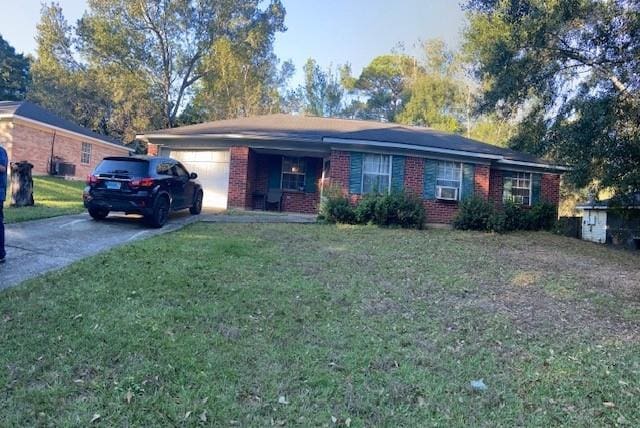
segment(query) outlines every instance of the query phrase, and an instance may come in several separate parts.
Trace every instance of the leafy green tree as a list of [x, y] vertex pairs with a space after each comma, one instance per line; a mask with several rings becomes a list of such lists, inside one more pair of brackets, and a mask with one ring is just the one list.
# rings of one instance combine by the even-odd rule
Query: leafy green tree
[[412, 57], [402, 54], [390, 54], [376, 57], [364, 69], [355, 83], [355, 88], [362, 92], [366, 99], [370, 117], [384, 118], [389, 121], [394, 121], [398, 112], [402, 109], [404, 103], [408, 97], [408, 89], [411, 78], [417, 75], [417, 61]]
[[21, 54], [17, 53], [13, 47], [0, 35], [0, 100], [21, 100], [25, 98], [26, 93], [30, 80], [30, 62], [28, 58]]
[[81, 51], [91, 63], [105, 65], [116, 65], [135, 72], [152, 85], [152, 95], [157, 95], [163, 112], [165, 126], [175, 126], [178, 115], [196, 83], [214, 71], [215, 61], [211, 61], [210, 55], [218, 40], [227, 36], [233, 43], [244, 38], [253, 38], [249, 43], [262, 43], [261, 39], [272, 40], [276, 31], [284, 31], [284, 8], [279, 0], [271, 0], [264, 9], [260, 9], [260, 2], [253, 0], [179, 0], [171, 1], [143, 0], [134, 2], [127, 0], [89, 0], [89, 10], [80, 21], [78, 31], [81, 41]]
[[552, 1], [472, 0], [467, 3], [470, 21], [465, 37], [465, 50], [474, 64], [476, 75], [482, 84], [483, 94], [480, 105], [481, 111], [503, 110], [515, 117], [521, 118], [517, 133], [510, 140], [511, 146], [551, 158], [574, 167], [567, 177], [574, 185], [581, 187], [593, 184], [601, 188], [612, 188], [619, 192], [640, 191], [640, 80], [640, 17], [636, 2], [621, 0], [607, 1], [585, 0]]
[[342, 102], [344, 95], [344, 89], [341, 84], [339, 76], [335, 74], [330, 68], [326, 71], [321, 68], [314, 59], [309, 58], [303, 67], [304, 77], [304, 83], [294, 91], [290, 92], [288, 97], [290, 105], [298, 105], [302, 111], [308, 114], [321, 117], [326, 116], [332, 117], [339, 115], [342, 109]]

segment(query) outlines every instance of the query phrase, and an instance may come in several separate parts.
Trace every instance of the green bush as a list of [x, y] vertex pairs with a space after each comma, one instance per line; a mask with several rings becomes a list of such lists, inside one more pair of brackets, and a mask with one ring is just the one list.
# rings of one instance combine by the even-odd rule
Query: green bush
[[363, 197], [354, 210], [355, 214], [356, 222], [359, 224], [364, 224], [373, 223], [374, 221], [376, 206], [378, 202], [382, 195], [378, 194], [368, 194]]
[[479, 197], [474, 196], [466, 199], [460, 202], [459, 209], [453, 223], [454, 228], [464, 230], [471, 230], [488, 231], [493, 230], [491, 227], [492, 222], [496, 221], [496, 211], [493, 205], [489, 202]]
[[393, 192], [389, 194], [366, 194], [356, 206], [352, 207], [347, 198], [341, 194], [332, 192], [322, 204], [319, 218], [332, 223], [338, 223], [375, 224], [381, 226], [399, 226], [405, 228], [422, 228], [427, 217], [421, 199], [417, 196], [403, 192]]
[[399, 226], [405, 228], [415, 228], [422, 229], [426, 218], [425, 210], [421, 200], [418, 196], [404, 192], [391, 192], [391, 193], [377, 196], [375, 204], [367, 201], [367, 208], [373, 206], [373, 217], [372, 222], [380, 226]]
[[338, 193], [332, 192], [322, 201], [318, 218], [331, 223], [343, 223], [352, 224], [356, 222], [356, 218], [354, 210], [346, 196]]
[[453, 224], [456, 229], [467, 230], [492, 231], [499, 233], [520, 230], [551, 230], [554, 226], [556, 219], [556, 208], [553, 204], [547, 203], [536, 204], [530, 208], [525, 208], [512, 202], [505, 202], [501, 210], [495, 208], [492, 203], [477, 197], [473, 197], [460, 202], [460, 208]]
[[529, 217], [528, 221], [530, 230], [551, 230], [555, 228], [557, 220], [557, 207], [551, 203], [543, 202], [535, 205], [529, 210], [528, 217]]

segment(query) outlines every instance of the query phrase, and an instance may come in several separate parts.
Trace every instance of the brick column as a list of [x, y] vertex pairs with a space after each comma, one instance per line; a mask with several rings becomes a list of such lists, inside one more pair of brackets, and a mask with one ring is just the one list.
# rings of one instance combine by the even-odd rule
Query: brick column
[[556, 174], [543, 174], [541, 181], [541, 201], [549, 202], [557, 206], [559, 205], [560, 193], [560, 175]]
[[339, 188], [346, 196], [349, 192], [349, 184], [350, 162], [350, 153], [343, 151], [332, 150], [330, 161], [329, 184], [329, 188]]
[[475, 165], [474, 183], [475, 195], [485, 200], [489, 200], [490, 186], [490, 170], [489, 166], [483, 165]]
[[249, 148], [245, 146], [239, 147], [230, 147], [230, 167], [229, 178], [228, 201], [228, 207], [244, 209], [250, 207], [247, 202], [250, 197], [249, 186], [249, 159], [250, 155]]
[[405, 160], [404, 183], [404, 187], [407, 192], [412, 193], [422, 198], [424, 187], [424, 159], [415, 157], [406, 157]]
[[502, 205], [503, 190], [502, 171], [495, 169], [490, 169], [489, 190], [489, 201], [492, 202], [498, 206]]

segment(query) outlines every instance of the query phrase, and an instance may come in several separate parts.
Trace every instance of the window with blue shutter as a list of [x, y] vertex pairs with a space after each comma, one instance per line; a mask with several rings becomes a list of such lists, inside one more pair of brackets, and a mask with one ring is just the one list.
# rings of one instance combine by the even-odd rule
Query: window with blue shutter
[[436, 160], [429, 159], [425, 159], [424, 172], [424, 198], [428, 200], [432, 200], [436, 199], [436, 188], [437, 172], [438, 166]]
[[464, 199], [469, 198], [474, 196], [475, 180], [475, 165], [471, 164], [463, 164], [462, 181], [461, 200]]
[[532, 205], [542, 202], [540, 201], [541, 197], [541, 183], [542, 175], [538, 173], [533, 173], [532, 176], [532, 192], [531, 203]]
[[394, 155], [392, 158], [392, 165], [391, 186], [392, 190], [397, 191], [402, 191], [404, 188], [405, 162], [405, 156], [398, 156]]
[[349, 186], [349, 194], [360, 194], [362, 190], [362, 177], [363, 155], [362, 153], [354, 152], [350, 152], [350, 163]]

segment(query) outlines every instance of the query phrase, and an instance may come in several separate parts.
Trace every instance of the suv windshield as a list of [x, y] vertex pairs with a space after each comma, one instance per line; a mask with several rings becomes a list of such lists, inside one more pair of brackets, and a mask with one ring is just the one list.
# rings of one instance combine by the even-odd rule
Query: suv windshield
[[105, 159], [95, 168], [95, 174], [124, 174], [132, 176], [144, 176], [148, 174], [148, 161], [126, 160], [115, 160]]

